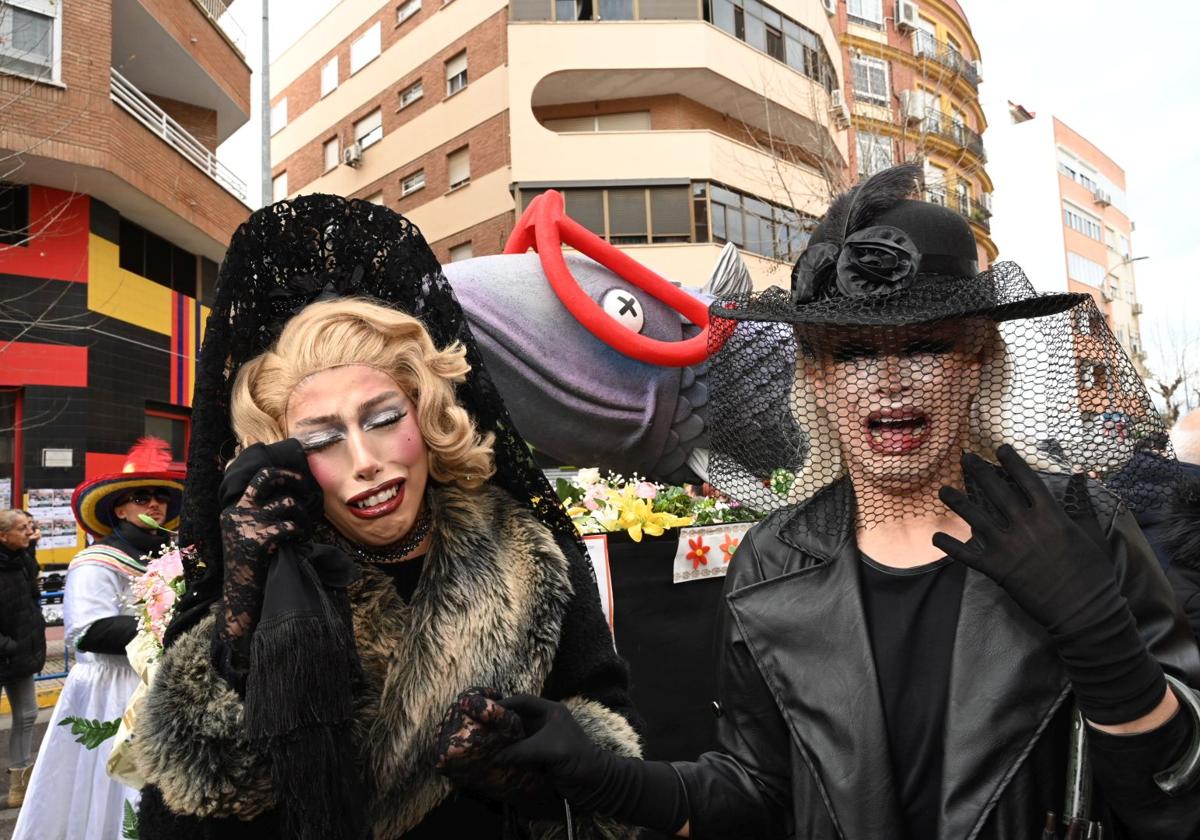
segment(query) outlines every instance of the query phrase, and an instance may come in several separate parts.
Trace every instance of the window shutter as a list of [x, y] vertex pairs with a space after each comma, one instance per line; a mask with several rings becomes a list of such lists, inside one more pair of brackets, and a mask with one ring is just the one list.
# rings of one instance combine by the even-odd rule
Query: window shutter
[[470, 180], [470, 170], [469, 147], [464, 147], [451, 153], [448, 157], [449, 185], [451, 189], [466, 183]]
[[596, 126], [598, 131], [628, 131], [651, 130], [650, 111], [638, 111], [601, 115], [596, 118]]
[[688, 188], [681, 186], [651, 188], [651, 218], [654, 238], [690, 236], [691, 228]]
[[603, 199], [603, 191], [598, 189], [571, 189], [565, 191], [565, 208], [567, 215], [590, 231], [602, 237], [605, 235], [605, 229]]
[[617, 237], [645, 236], [647, 232], [645, 194], [645, 188], [614, 188], [608, 190], [610, 236]]

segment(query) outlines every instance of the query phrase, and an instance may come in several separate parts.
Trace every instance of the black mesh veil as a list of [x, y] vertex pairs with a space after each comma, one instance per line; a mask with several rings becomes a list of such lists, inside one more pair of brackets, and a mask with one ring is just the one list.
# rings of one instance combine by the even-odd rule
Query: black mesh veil
[[959, 458], [964, 449], [994, 460], [997, 446], [1010, 443], [1030, 465], [1044, 473], [1083, 473], [1108, 487], [1098, 495], [1136, 510], [1164, 503], [1176, 467], [1164, 426], [1137, 371], [1089, 294], [1037, 294], [1019, 266], [1004, 261], [981, 273], [974, 270], [975, 244], [968, 225], [954, 211], [902, 198], [913, 183], [913, 171], [903, 168], [909, 186], [855, 217], [854, 196], [834, 204], [793, 274], [793, 286], [713, 303], [711, 314], [709, 482], [741, 503], [765, 511], [804, 503], [848, 479], [854, 493], [828, 492], [821, 508], [829, 531], [871, 527], [892, 519], [946, 513], [935, 491], [942, 484], [963, 486]]
[[456, 397], [473, 418], [480, 433], [493, 433], [496, 472], [491, 481], [525, 504], [552, 531], [561, 544], [571, 542], [583, 549], [576, 531], [516, 429], [486, 369], [461, 307], [421, 232], [400, 214], [369, 202], [326, 195], [309, 195], [271, 205], [254, 213], [236, 232], [219, 273], [216, 295], [197, 364], [196, 385], [180, 537], [181, 544], [196, 547], [186, 566], [191, 588], [171, 635], [175, 635], [198, 618], [199, 608], [219, 596], [222, 565], [218, 491], [226, 464], [236, 453], [237, 444], [230, 421], [231, 388], [240, 366], [267, 350], [289, 318], [322, 292], [367, 298], [420, 318], [438, 348], [461, 341], [471, 368]]

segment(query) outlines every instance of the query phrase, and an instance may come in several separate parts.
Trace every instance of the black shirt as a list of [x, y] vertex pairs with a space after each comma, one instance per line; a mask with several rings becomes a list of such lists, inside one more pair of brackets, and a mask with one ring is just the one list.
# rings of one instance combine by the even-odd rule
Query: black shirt
[[386, 574], [390, 577], [397, 592], [406, 603], [410, 601], [420, 580], [425, 558], [424, 554], [401, 562], [370, 564], [370, 567]]
[[937, 838], [944, 750], [944, 734], [952, 654], [965, 576], [965, 567], [946, 558], [910, 570], [884, 567], [864, 555], [861, 570], [863, 606], [876, 668], [897, 793], [908, 840], [930, 840]]

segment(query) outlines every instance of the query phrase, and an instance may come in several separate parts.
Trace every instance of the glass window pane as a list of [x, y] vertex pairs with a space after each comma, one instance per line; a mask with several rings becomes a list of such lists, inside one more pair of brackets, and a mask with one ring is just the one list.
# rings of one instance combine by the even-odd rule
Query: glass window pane
[[601, 20], [633, 20], [633, 0], [599, 0], [599, 16]]
[[726, 208], [721, 204], [714, 202], [711, 205], [711, 217], [712, 235], [715, 241], [724, 241], [727, 239], [727, 234], [725, 220]]
[[740, 207], [741, 203], [741, 198], [739, 194], [718, 186], [713, 185], [711, 189], [711, 195], [713, 200], [733, 207]]
[[751, 46], [760, 51], [767, 52], [766, 33], [766, 27], [762, 20], [747, 14], [745, 18], [745, 41]]
[[700, 4], [695, 0], [641, 0], [639, 7], [640, 19], [700, 19]]
[[596, 117], [596, 127], [598, 131], [627, 131], [650, 130], [651, 126], [650, 111], [637, 111], [620, 113], [600, 115]]
[[729, 208], [726, 214], [727, 237], [728, 241], [732, 241], [735, 245], [742, 246], [745, 241], [743, 236], [742, 217], [740, 210]]
[[728, 0], [713, 0], [712, 13], [714, 25], [730, 34], [735, 34], [734, 11], [733, 4]]

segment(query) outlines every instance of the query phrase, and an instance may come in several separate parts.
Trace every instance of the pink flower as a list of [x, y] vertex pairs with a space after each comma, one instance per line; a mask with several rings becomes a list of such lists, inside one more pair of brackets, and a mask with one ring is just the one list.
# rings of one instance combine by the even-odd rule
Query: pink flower
[[150, 562], [147, 567], [147, 573], [155, 572], [168, 582], [184, 574], [182, 559], [178, 550], [168, 553]]
[[639, 498], [649, 500], [656, 497], [658, 489], [656, 485], [650, 482], [643, 481], [636, 486], [635, 493]]

